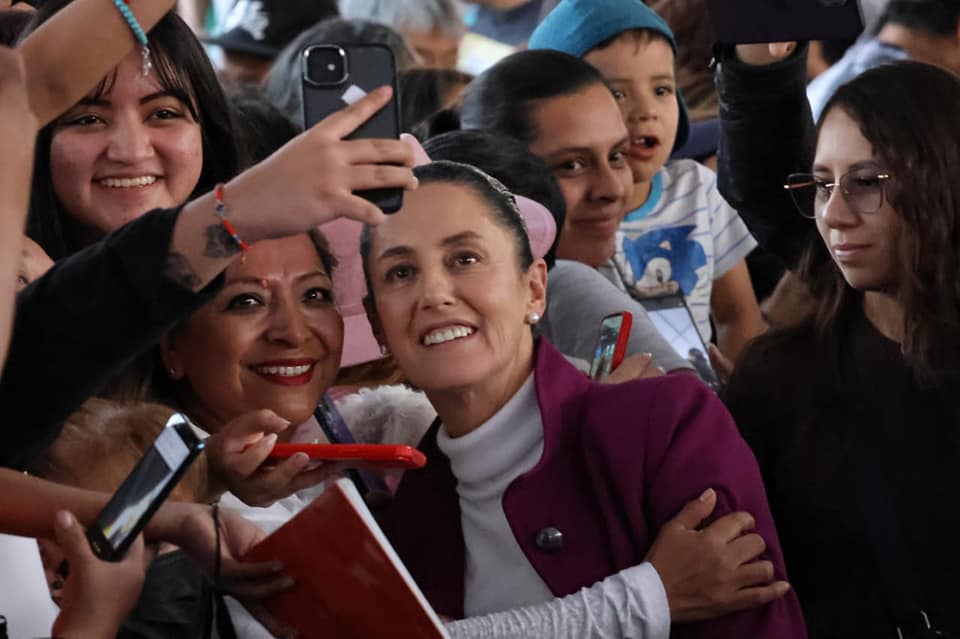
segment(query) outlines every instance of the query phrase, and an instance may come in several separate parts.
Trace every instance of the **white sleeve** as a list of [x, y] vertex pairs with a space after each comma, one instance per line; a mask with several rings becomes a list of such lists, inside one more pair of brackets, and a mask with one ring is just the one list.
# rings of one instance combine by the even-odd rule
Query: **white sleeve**
[[554, 639], [668, 639], [670, 629], [670, 615], [665, 591], [661, 580], [652, 564], [646, 562], [637, 566], [626, 569], [576, 593], [541, 604], [471, 618], [447, 624], [450, 639], [525, 639], [531, 637], [550, 637]]
[[710, 211], [710, 221], [714, 244], [714, 265], [713, 280], [719, 279], [734, 267], [756, 247], [757, 243], [736, 211], [726, 201], [718, 191], [716, 174], [708, 168], [700, 167], [703, 183], [707, 184], [707, 200]]

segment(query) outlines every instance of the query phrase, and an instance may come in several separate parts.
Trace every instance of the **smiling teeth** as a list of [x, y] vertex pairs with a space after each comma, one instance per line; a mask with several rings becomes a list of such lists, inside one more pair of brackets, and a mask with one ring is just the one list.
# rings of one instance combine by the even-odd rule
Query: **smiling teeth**
[[101, 185], [111, 188], [128, 188], [148, 186], [154, 184], [157, 180], [156, 176], [144, 176], [132, 178], [107, 178], [100, 180]]
[[448, 328], [435, 330], [427, 334], [423, 339], [423, 344], [427, 346], [435, 345], [451, 341], [469, 336], [475, 332], [474, 329], [463, 326], [457, 326]]
[[268, 375], [286, 377], [293, 377], [305, 374], [311, 369], [312, 365], [301, 365], [303, 366], [285, 367], [258, 367], [254, 369], [257, 373]]

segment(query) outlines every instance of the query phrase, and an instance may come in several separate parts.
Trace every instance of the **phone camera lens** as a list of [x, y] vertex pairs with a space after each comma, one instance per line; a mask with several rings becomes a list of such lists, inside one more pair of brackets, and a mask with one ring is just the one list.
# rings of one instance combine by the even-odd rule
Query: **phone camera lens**
[[335, 85], [343, 83], [347, 78], [346, 54], [341, 47], [334, 45], [319, 45], [308, 47], [304, 53], [304, 76], [310, 82], [317, 85]]

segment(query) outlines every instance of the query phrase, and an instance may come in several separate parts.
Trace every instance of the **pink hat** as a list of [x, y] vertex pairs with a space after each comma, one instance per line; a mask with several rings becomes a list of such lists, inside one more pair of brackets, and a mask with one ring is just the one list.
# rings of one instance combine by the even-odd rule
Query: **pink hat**
[[[362, 224], [353, 220], [341, 218], [319, 226], [338, 262], [334, 275], [334, 295], [344, 321], [344, 342], [340, 367], [345, 367], [372, 361], [383, 357], [379, 344], [374, 336], [363, 305], [367, 290], [359, 246]], [[515, 195], [517, 206], [525, 224], [534, 258], [538, 259], [544, 256], [554, 241], [557, 231], [554, 218], [542, 204], [523, 196]], [[401, 138], [414, 148], [416, 166], [429, 163], [430, 159], [416, 138], [404, 133]]]

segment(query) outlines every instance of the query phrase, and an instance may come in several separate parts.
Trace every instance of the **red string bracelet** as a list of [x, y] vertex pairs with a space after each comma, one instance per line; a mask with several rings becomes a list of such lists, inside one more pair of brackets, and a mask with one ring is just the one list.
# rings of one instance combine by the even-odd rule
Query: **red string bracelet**
[[235, 228], [226, 216], [226, 210], [223, 198], [223, 191], [224, 187], [223, 183], [218, 183], [215, 188], [214, 193], [216, 203], [215, 212], [222, 225], [241, 250], [245, 252], [249, 249], [249, 245], [240, 238]]

